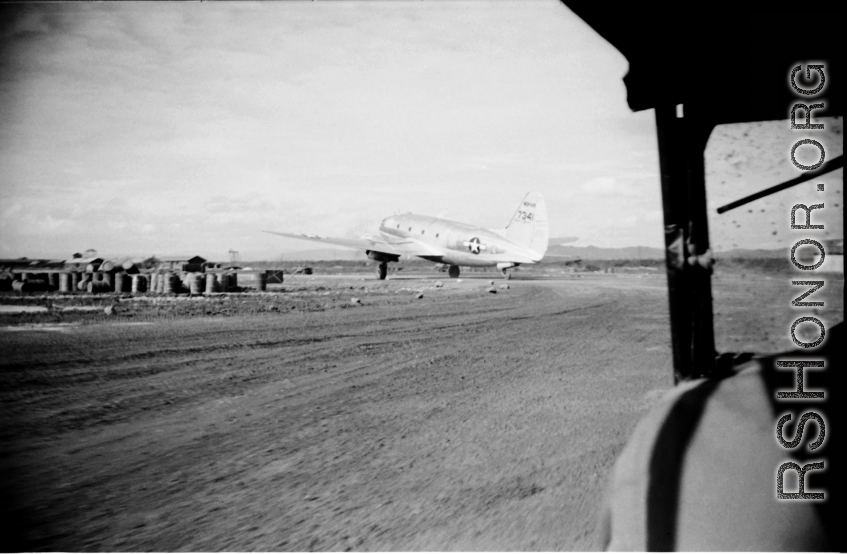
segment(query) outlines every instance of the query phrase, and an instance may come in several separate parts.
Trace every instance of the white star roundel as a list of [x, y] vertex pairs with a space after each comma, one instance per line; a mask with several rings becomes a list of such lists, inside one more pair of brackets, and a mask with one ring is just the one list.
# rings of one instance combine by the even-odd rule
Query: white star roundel
[[468, 249], [471, 253], [475, 254], [479, 254], [481, 250], [486, 250], [486, 245], [482, 244], [479, 238], [473, 237], [470, 241], [466, 241], [463, 243]]

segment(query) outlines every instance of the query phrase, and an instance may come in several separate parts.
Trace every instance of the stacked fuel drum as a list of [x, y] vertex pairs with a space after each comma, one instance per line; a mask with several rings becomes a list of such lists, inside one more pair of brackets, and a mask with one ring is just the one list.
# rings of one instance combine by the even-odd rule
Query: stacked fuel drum
[[[36, 292], [57, 291], [61, 293], [82, 292], [93, 293], [147, 293], [170, 294], [187, 293], [191, 295], [236, 292], [246, 289], [263, 291], [267, 289], [268, 273], [282, 273], [275, 270], [264, 271], [224, 270], [182, 272], [155, 270], [140, 270], [133, 261], [128, 260], [122, 263], [107, 261], [100, 263], [89, 263], [84, 269], [28, 271], [9, 273], [0, 276], [0, 284], [3, 290], [12, 290], [20, 292]], [[239, 288], [239, 277], [242, 282]]]

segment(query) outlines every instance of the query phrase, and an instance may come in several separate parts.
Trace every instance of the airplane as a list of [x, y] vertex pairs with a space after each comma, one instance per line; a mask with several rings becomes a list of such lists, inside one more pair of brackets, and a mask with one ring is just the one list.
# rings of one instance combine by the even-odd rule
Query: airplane
[[483, 267], [496, 266], [508, 280], [511, 276], [507, 269], [524, 264], [534, 264], [542, 261], [548, 245], [548, 225], [545, 201], [539, 192], [530, 192], [522, 200], [512, 218], [503, 230], [491, 230], [454, 221], [409, 213], [388, 217], [382, 221], [379, 228], [380, 238], [367, 235], [360, 239], [346, 239], [307, 234], [270, 231], [262, 231], [289, 238], [319, 242], [364, 250], [368, 258], [380, 262], [376, 274], [380, 280], [386, 279], [388, 262], [398, 262], [402, 255], [416, 256], [426, 260], [449, 265], [448, 275], [452, 278], [460, 277], [460, 266]]

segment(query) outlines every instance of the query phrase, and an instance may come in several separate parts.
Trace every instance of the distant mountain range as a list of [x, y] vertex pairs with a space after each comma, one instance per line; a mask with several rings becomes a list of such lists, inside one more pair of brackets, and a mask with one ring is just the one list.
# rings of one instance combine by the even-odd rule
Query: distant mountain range
[[[556, 257], [572, 259], [577, 258], [584, 260], [655, 259], [664, 259], [664, 249], [641, 246], [614, 248], [605, 248], [593, 246], [577, 246], [558, 244], [549, 246], [545, 259], [554, 262]], [[341, 261], [356, 260], [366, 260], [363, 252], [357, 250], [340, 248], [324, 248], [287, 253], [282, 256], [284, 261], [316, 261], [337, 260]], [[716, 257], [721, 258], [741, 257], [746, 258], [784, 258], [787, 254], [786, 249], [734, 249], [729, 251], [716, 253]]]
[[[548, 248], [547, 256], [566, 256], [589, 260], [645, 259], [664, 259], [664, 249], [643, 246], [615, 248], [604, 248], [593, 246], [585, 246], [555, 245]], [[718, 258], [731, 258], [735, 257], [757, 259], [783, 258], [787, 256], [788, 249], [733, 249], [728, 251], [718, 252], [714, 255]]]
[[557, 244], [549, 247], [545, 257], [549, 256], [551, 258], [559, 256], [571, 258], [579, 258], [585, 260], [597, 260], [601, 259], [605, 260], [628, 259], [664, 259], [664, 249], [648, 247], [639, 247], [605, 248], [593, 246], [577, 246]]
[[787, 258], [789, 255], [789, 248], [781, 248], [779, 249], [733, 249], [728, 251], [715, 253], [717, 258], [743, 258], [760, 259], [783, 258]]
[[363, 251], [344, 248], [322, 248], [318, 249], [308, 250], [285, 253], [281, 256], [283, 261], [303, 261], [350, 260], [366, 260], [367, 258]]

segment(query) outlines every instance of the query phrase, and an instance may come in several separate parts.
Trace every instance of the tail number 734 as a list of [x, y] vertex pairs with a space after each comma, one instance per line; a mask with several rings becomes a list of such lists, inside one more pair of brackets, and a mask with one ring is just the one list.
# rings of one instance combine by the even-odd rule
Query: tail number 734
[[515, 220], [525, 223], [531, 222], [534, 218], [534, 214], [530, 212], [521, 211], [519, 210], [515, 216]]

